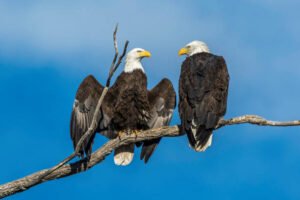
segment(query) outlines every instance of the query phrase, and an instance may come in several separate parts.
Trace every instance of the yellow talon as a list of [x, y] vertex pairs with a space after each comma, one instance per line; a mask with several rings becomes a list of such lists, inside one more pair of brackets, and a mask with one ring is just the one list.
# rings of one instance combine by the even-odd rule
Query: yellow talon
[[140, 131], [136, 130], [134, 130], [131, 132], [135, 135], [136, 139]]
[[118, 134], [118, 138], [121, 139], [121, 137], [127, 136], [132, 134], [135, 135], [136, 138], [137, 136], [138, 135], [140, 131], [138, 130], [133, 130], [129, 131], [125, 132], [127, 131], [119, 131]]
[[118, 133], [118, 137], [120, 140], [122, 136], [123, 137], [127, 135], [126, 132], [120, 131]]

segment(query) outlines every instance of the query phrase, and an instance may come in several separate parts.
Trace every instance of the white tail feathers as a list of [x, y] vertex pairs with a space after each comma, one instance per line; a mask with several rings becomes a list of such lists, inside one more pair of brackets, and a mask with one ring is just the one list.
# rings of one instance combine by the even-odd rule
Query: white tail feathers
[[130, 164], [132, 162], [134, 154], [134, 144], [128, 144], [130, 145], [125, 145], [118, 148], [114, 151], [114, 163], [117, 165], [125, 166]]
[[200, 145], [199, 143], [196, 144], [194, 149], [196, 150], [194, 151], [200, 152], [204, 152], [207, 148], [211, 146], [212, 142], [212, 138], [213, 134], [212, 133], [207, 141], [204, 145]]

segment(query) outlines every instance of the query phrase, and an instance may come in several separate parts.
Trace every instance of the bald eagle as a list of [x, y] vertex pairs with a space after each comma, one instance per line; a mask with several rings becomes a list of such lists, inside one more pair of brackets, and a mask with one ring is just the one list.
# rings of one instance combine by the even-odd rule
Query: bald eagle
[[[171, 119], [176, 102], [176, 95], [172, 84], [168, 79], [164, 79], [150, 91], [147, 90], [147, 78], [143, 67], [141, 63], [142, 58], [151, 56], [150, 52], [140, 48], [135, 48], [128, 53], [126, 57], [125, 67], [123, 71], [117, 78], [115, 82], [108, 91], [102, 104], [100, 112], [101, 114], [96, 132], [97, 132], [109, 138], [114, 138], [123, 134], [135, 134], [139, 131], [168, 125]], [[98, 101], [104, 88], [94, 77], [90, 75], [84, 79], [78, 89], [73, 108], [71, 119], [71, 126], [70, 130], [74, 148], [75, 148], [82, 135], [86, 132], [90, 125]], [[133, 158], [134, 148], [134, 144], [129, 144], [116, 149], [114, 153], [114, 161], [116, 165], [126, 165], [130, 164]], [[140, 158], [147, 162], [161, 139], [155, 139], [143, 142], [142, 152]], [[95, 132], [92, 137], [87, 139], [80, 152], [80, 156], [84, 158], [84, 154], [89, 158], [92, 151], [92, 144], [95, 136]]]
[[225, 115], [226, 111], [229, 80], [229, 76], [226, 64], [224, 58], [210, 53], [208, 46], [204, 42], [198, 41], [193, 41], [185, 46], [185, 47], [179, 50], [178, 55], [188, 55], [182, 64], [179, 85], [179, 111], [183, 130], [187, 133], [190, 145], [195, 151], [205, 151], [212, 143], [212, 132], [220, 119]]

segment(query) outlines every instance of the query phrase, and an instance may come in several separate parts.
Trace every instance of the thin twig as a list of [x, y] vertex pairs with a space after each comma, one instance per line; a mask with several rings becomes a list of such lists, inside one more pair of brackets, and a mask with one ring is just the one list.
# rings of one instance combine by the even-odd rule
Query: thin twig
[[117, 23], [113, 36], [114, 41], [115, 55], [113, 61], [110, 68], [109, 73], [106, 84], [106, 87], [109, 87], [111, 79], [113, 75], [118, 68], [122, 61], [127, 51], [127, 49], [129, 42], [130, 41], [126, 40], [123, 51], [122, 55], [119, 58], [117, 64], [116, 63], [117, 58], [119, 53], [118, 48], [117, 40], [116, 35], [118, 29], [118, 25]]
[[118, 46], [117, 39], [116, 35], [118, 30], [118, 23], [117, 23], [113, 34], [114, 48], [117, 55], [118, 55], [119, 51], [118, 50]]
[[109, 87], [111, 79], [113, 75], [118, 68], [121, 63], [123, 58], [125, 55], [127, 51], [127, 46], [128, 48], [129, 41], [126, 41], [124, 47], [122, 55], [119, 58], [117, 64], [115, 64], [115, 60], [114, 63], [115, 65], [113, 66], [111, 66], [108, 78], [106, 83], [106, 87]]
[[123, 59], [126, 53], [129, 42], [130, 41], [126, 41], [125, 44], [123, 52], [119, 58], [117, 63], [114, 68], [113, 73], [117, 70]]
[[[81, 160], [71, 164], [66, 164], [52, 173], [46, 176], [42, 179], [39, 178], [47, 173], [47, 169], [36, 172], [32, 174], [11, 182], [1, 185], [0, 186], [0, 199], [14, 194], [20, 192], [24, 191], [38, 184], [52, 180], [61, 178], [82, 172], [94, 166], [104, 160], [106, 156], [110, 154], [114, 150], [122, 145], [144, 141], [162, 137], [175, 137], [183, 135], [180, 131], [179, 126], [175, 125], [176, 126], [164, 127], [158, 128], [140, 132], [136, 135], [127, 135], [120, 138], [113, 139], [109, 141], [91, 155], [91, 159], [89, 161], [85, 160]], [[300, 126], [300, 120], [282, 122], [278, 121], [273, 121], [267, 120], [259, 116], [255, 115], [246, 115], [238, 117], [232, 118], [228, 120], [220, 120], [218, 124], [215, 129], [218, 129], [225, 126], [230, 125], [240, 124], [247, 123], [262, 126]]]
[[106, 86], [107, 87], [109, 87], [110, 83], [111, 75], [112, 77], [115, 66], [116, 61], [119, 53], [118, 48], [117, 42], [117, 38], [116, 36], [118, 28], [118, 24], [117, 24], [114, 31], [113, 36], [114, 45], [115, 53], [112, 63], [109, 70], [109, 75], [107, 79]]

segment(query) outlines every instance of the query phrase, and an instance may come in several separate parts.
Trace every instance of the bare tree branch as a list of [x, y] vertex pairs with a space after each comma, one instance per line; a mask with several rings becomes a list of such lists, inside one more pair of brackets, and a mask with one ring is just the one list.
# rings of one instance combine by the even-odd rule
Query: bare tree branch
[[117, 64], [116, 63], [117, 58], [119, 53], [118, 48], [117, 40], [116, 35], [118, 28], [118, 23], [115, 28], [115, 30], [113, 34], [114, 45], [115, 51], [115, 55], [112, 62], [110, 69], [108, 79], [107, 77], [106, 87], [108, 87], [110, 86], [110, 82], [112, 77], [114, 73], [118, 68], [122, 61], [122, 60], [126, 53], [129, 42], [130, 41], [126, 41], [124, 47], [122, 55], [119, 58]]
[[227, 120], [221, 119], [216, 127], [216, 129], [220, 128], [226, 125], [244, 124], [246, 123], [258, 125], [263, 126], [299, 126], [300, 124], [300, 120], [288, 121], [280, 122], [282, 121], [275, 121], [267, 120], [262, 117], [255, 115], [246, 115], [242, 116], [233, 118]]
[[[102, 93], [97, 103], [94, 114], [93, 115], [92, 122], [89, 128], [80, 139], [78, 142], [74, 152], [69, 156], [55, 166], [51, 168], [46, 172], [42, 174], [39, 178], [34, 181], [39, 182], [39, 179], [43, 179], [46, 176], [52, 173], [64, 165], [77, 156], [79, 151], [80, 151], [85, 140], [90, 137], [94, 134], [96, 129], [97, 129], [100, 113], [100, 108], [110, 85], [110, 81], [114, 73], [119, 66], [122, 61], [122, 60], [126, 53], [129, 42], [130, 41], [125, 41], [124, 49], [122, 54], [119, 58], [117, 64], [115, 64], [118, 57], [118, 53], [119, 53], [118, 49], [117, 38], [116, 36], [118, 28], [118, 24], [117, 24], [114, 31], [113, 36], [115, 55], [113, 59], [112, 64], [110, 68], [109, 75], [106, 83], [106, 87], [104, 88]], [[33, 181], [32, 184], [36, 184]]]
[[[174, 137], [184, 135], [180, 130], [180, 126], [174, 125], [176, 126], [164, 127], [158, 128], [140, 132], [136, 135], [128, 135], [118, 138], [111, 140], [106, 143], [100, 148], [93, 153], [89, 161], [85, 160], [81, 160], [70, 164], [66, 164], [54, 171], [50, 174], [47, 174], [48, 170], [49, 169], [45, 169], [11, 182], [1, 185], [0, 186], [0, 199], [14, 194], [20, 192], [24, 191], [38, 184], [52, 180], [61, 178], [75, 174], [85, 171], [99, 163], [104, 160], [106, 156], [110, 154], [113, 150], [123, 145], [163, 137]], [[218, 129], [224, 126], [231, 125], [248, 123], [251, 124], [263, 126], [300, 126], [300, 120], [282, 122], [278, 121], [273, 121], [267, 120], [259, 116], [253, 115], [245, 115], [243, 116], [237, 117], [227, 120], [221, 119], [215, 129]], [[41, 176], [44, 176], [41, 180]]]

